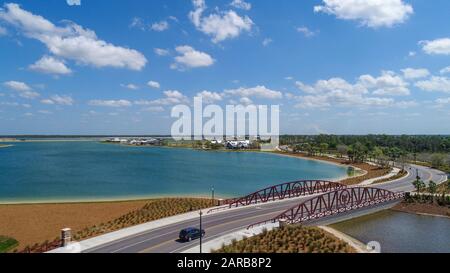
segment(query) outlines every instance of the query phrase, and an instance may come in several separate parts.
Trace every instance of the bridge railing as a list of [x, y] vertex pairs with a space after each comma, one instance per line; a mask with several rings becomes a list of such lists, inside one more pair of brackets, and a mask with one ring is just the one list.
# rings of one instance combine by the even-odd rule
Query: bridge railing
[[347, 186], [341, 183], [321, 180], [302, 180], [298, 181], [284, 183], [266, 188], [255, 192], [243, 197], [225, 200], [225, 205], [226, 206], [212, 209], [208, 213], [224, 209], [227, 205], [230, 208], [235, 207], [246, 206], [273, 201], [282, 200], [292, 198], [294, 198], [333, 191], [347, 188]]
[[366, 187], [354, 187], [326, 193], [301, 203], [287, 210], [275, 218], [260, 222], [249, 226], [248, 228], [250, 228], [270, 222], [276, 222], [283, 219], [292, 224], [295, 223], [302, 223], [323, 218], [350, 211], [378, 205], [384, 203], [404, 198], [405, 194], [403, 193], [395, 193], [382, 189]]

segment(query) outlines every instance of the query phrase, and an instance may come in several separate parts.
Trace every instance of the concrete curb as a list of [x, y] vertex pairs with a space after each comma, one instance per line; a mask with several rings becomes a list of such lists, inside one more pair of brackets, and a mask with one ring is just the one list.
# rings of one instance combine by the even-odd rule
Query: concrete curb
[[317, 227], [329, 233], [345, 242], [355, 249], [358, 253], [369, 253], [369, 252], [366, 245], [352, 237], [339, 231], [327, 226], [319, 226]]

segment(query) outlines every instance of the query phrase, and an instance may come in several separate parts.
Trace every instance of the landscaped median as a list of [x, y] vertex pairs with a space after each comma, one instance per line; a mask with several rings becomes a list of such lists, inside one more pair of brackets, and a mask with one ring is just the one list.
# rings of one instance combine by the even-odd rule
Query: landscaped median
[[450, 217], [450, 180], [439, 185], [430, 183], [428, 187], [423, 192], [417, 193], [413, 193], [406, 197], [404, 201], [393, 208], [393, 210], [410, 213], [448, 217]]
[[351, 247], [348, 243], [321, 229], [316, 227], [307, 227], [299, 225], [291, 225], [274, 229], [270, 231], [264, 229], [261, 234], [248, 238], [244, 237], [241, 241], [232, 240], [231, 244], [225, 245], [218, 249], [211, 252], [216, 253], [353, 253], [357, 252], [355, 248]]

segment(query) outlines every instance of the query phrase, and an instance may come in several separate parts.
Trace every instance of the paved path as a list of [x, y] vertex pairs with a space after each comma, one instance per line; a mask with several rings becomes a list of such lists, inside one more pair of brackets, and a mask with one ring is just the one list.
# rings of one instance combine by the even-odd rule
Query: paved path
[[[121, 239], [84, 251], [84, 252], [95, 253], [161, 253], [182, 252], [192, 248], [199, 242], [182, 243], [177, 241], [179, 231], [184, 228], [194, 226], [198, 226], [198, 218], [191, 218], [162, 226]], [[303, 197], [301, 198], [286, 200], [254, 206], [244, 207], [238, 209], [226, 210], [216, 213], [203, 216], [203, 226], [206, 231], [205, 243], [223, 236], [243, 229], [251, 224], [273, 218], [288, 209], [312, 197]], [[432, 180], [438, 183], [448, 180], [445, 174], [436, 170], [425, 167], [412, 165], [410, 172], [407, 176], [394, 182], [390, 182], [374, 185], [377, 187], [397, 192], [414, 191], [412, 183], [416, 178], [416, 173], [415, 168], [419, 169], [419, 174], [424, 181], [428, 182]]]

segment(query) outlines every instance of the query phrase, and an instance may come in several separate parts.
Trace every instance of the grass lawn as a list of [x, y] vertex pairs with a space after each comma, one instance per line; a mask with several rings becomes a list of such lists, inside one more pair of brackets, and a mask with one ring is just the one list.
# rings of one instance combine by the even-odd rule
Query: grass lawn
[[0, 253], [5, 253], [14, 248], [18, 245], [18, 241], [12, 238], [3, 236], [0, 236]]

